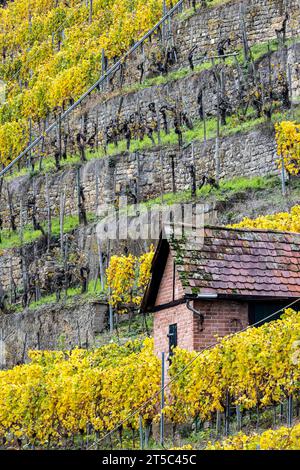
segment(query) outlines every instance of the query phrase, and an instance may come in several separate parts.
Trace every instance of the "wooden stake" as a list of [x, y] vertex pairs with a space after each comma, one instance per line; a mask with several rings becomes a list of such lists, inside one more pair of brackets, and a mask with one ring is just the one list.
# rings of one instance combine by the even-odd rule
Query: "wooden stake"
[[45, 195], [47, 207], [47, 227], [48, 225], [47, 232], [47, 248], [48, 252], [50, 250], [51, 240], [52, 225], [51, 216], [51, 205], [49, 187], [49, 183], [48, 176], [46, 173], [45, 186]]
[[65, 204], [66, 198], [65, 194], [65, 190], [61, 193], [60, 198], [60, 242], [61, 254], [61, 258], [64, 259], [64, 224]]

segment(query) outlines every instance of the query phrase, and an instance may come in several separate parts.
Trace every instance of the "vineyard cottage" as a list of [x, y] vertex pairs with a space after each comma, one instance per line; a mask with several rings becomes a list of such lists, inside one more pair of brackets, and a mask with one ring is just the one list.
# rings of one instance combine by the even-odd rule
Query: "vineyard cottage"
[[161, 238], [152, 263], [152, 277], [144, 297], [142, 305], [143, 312], [154, 312], [154, 330], [155, 348], [157, 353], [164, 352], [171, 356], [174, 345], [189, 350], [199, 350], [216, 342], [216, 336], [224, 336], [240, 330], [252, 324], [278, 318], [282, 312], [272, 315], [300, 297], [300, 234], [257, 230], [231, 229], [216, 227], [205, 227], [203, 243], [195, 246], [189, 238], [178, 240]]

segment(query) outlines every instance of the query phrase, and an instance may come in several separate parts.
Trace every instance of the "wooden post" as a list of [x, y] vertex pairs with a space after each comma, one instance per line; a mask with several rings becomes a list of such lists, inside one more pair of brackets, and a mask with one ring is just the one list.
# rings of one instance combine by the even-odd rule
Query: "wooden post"
[[292, 81], [291, 64], [288, 64], [288, 80], [289, 92], [290, 98], [291, 112], [292, 118], [294, 121], [295, 117], [294, 109], [293, 96]]
[[99, 262], [100, 280], [102, 292], [104, 289], [105, 282], [104, 275], [103, 257], [102, 250], [101, 241], [97, 238], [98, 252]]
[[194, 198], [196, 197], [197, 188], [196, 185], [196, 178], [195, 167], [193, 163], [190, 168], [191, 178], [191, 197]]
[[248, 42], [247, 35], [245, 20], [244, 15], [244, 7], [241, 3], [240, 8], [240, 13], [239, 11], [240, 20], [240, 25], [242, 40], [243, 44], [244, 58], [245, 62], [248, 62], [249, 60], [249, 56], [250, 54]]
[[8, 185], [7, 186], [7, 196], [8, 204], [10, 219], [10, 226], [12, 231], [15, 232], [17, 231], [16, 220], [16, 216], [13, 205], [13, 197]]
[[[166, 40], [166, 27], [165, 20], [162, 25], [162, 45], [165, 46]], [[166, 0], [163, 0], [163, 17], [165, 16], [167, 11]]]
[[21, 198], [20, 203], [20, 229], [19, 233], [20, 241], [20, 252], [22, 271], [22, 278], [23, 284], [24, 298], [26, 301], [24, 306], [27, 307], [28, 301], [27, 294], [28, 296], [28, 279], [27, 272], [26, 255], [25, 257], [23, 242], [24, 242], [23, 237], [23, 202]]
[[[32, 159], [32, 152], [30, 149], [29, 154], [29, 158], [28, 167], [33, 173], [34, 171], [34, 163]], [[32, 120], [33, 119], [29, 118], [29, 145], [31, 144], [32, 140]]]
[[39, 162], [39, 171], [42, 172], [43, 168], [44, 149], [45, 145], [45, 139], [43, 135], [41, 143], [41, 150]]
[[[41, 294], [39, 286], [37, 281], [39, 280], [38, 271], [35, 278], [35, 301], [39, 301], [41, 297]], [[34, 259], [37, 260], [38, 258], [37, 248], [37, 244], [34, 244]]]
[[221, 432], [221, 415], [220, 411], [217, 411], [216, 418], [216, 433], [217, 437], [220, 436]]
[[202, 110], [203, 118], [203, 125], [204, 139], [205, 144], [207, 140], [206, 120], [206, 116], [204, 104], [203, 98], [203, 94], [202, 92], [201, 101]]
[[195, 159], [195, 153], [194, 142], [193, 140], [191, 146], [192, 158], [192, 162], [194, 170], [193, 183], [193, 195], [196, 196], [197, 192], [197, 175]]
[[79, 223], [80, 225], [82, 220], [81, 207], [81, 195], [80, 184], [81, 186], [80, 177], [80, 169], [79, 166], [76, 170], [76, 180], [77, 194], [77, 198], [78, 216]]
[[218, 84], [217, 99], [217, 129], [216, 133], [215, 152], [215, 176], [217, 184], [219, 182], [220, 170], [220, 121], [219, 102], [219, 86]]
[[[113, 308], [110, 302], [109, 305], [109, 320], [110, 334], [113, 335], [114, 329], [114, 323]], [[111, 288], [109, 288], [109, 299], [110, 301], [111, 292]]]
[[58, 144], [59, 160], [61, 160], [62, 156], [62, 128], [61, 115], [61, 111], [58, 116], [58, 126], [57, 128], [58, 132], [57, 136], [58, 140]]
[[65, 203], [65, 198], [66, 200], [65, 193], [65, 189], [62, 194], [61, 192], [60, 199], [60, 240], [61, 256], [63, 260], [64, 258], [64, 223]]
[[77, 321], [77, 329], [78, 341], [78, 345], [81, 350], [82, 344], [81, 346], [81, 341], [80, 328], [78, 320]]
[[175, 155], [171, 155], [171, 162], [172, 178], [172, 190], [173, 194], [176, 194], [176, 185], [175, 168]]
[[26, 354], [27, 340], [27, 333], [25, 333], [23, 348], [22, 359], [22, 361], [20, 362], [24, 363], [25, 361]]
[[161, 136], [160, 121], [159, 114], [160, 113], [156, 112], [157, 122], [157, 133], [159, 149], [159, 154], [161, 170], [161, 180], [160, 178], [161, 183], [160, 187], [161, 191], [161, 201], [163, 204], [164, 200], [164, 184], [163, 165], [163, 157], [161, 149]]
[[10, 255], [10, 302], [11, 304], [15, 303], [15, 299], [13, 295], [14, 290], [13, 288], [14, 284], [13, 277], [12, 260], [12, 255]]
[[[106, 64], [105, 53], [104, 49], [102, 49], [101, 62], [101, 76], [103, 77], [106, 71]], [[104, 83], [103, 81], [101, 87], [103, 92], [103, 90], [104, 90], [106, 82], [107, 84], [108, 82], [106, 79]]]
[[225, 417], [225, 435], [228, 436], [230, 432], [230, 398], [228, 390], [226, 393], [226, 400]]
[[258, 432], [260, 423], [260, 414], [259, 405], [257, 405], [256, 410], [257, 414], [256, 427], [257, 432]]
[[45, 186], [47, 210], [47, 226], [48, 224], [47, 233], [47, 248], [48, 252], [50, 250], [51, 238], [52, 225], [51, 220], [51, 205], [49, 188], [49, 184], [48, 175], [46, 174]]
[[236, 408], [237, 427], [237, 430], [240, 431], [241, 431], [242, 425], [242, 419], [241, 410], [239, 405], [237, 405]]
[[97, 174], [95, 176], [95, 189], [96, 193], [95, 202], [95, 214], [97, 214], [99, 203], [99, 178]]
[[65, 278], [65, 298], [67, 298], [68, 294], [68, 287], [67, 272], [67, 268], [68, 250], [68, 234], [66, 234], [65, 244], [64, 248], [63, 257], [64, 268]]
[[99, 113], [97, 109], [96, 113], [96, 117], [95, 130], [96, 135], [95, 138], [95, 144], [96, 150], [98, 153], [99, 147]]
[[20, 244], [21, 248], [23, 244], [23, 200], [21, 197], [20, 202], [20, 210], [19, 208], [20, 214], [19, 221], [20, 225], [19, 232]]
[[140, 203], [141, 198], [140, 189], [140, 176], [141, 172], [140, 167], [140, 155], [138, 151], [136, 151], [135, 156], [136, 154], [137, 170], [137, 174], [136, 187], [136, 191], [137, 203]]

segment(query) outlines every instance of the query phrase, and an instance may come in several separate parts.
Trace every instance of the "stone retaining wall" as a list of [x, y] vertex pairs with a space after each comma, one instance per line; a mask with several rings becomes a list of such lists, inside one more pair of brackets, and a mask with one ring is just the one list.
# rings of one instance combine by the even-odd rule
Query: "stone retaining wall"
[[[80, 177], [85, 199], [85, 208], [88, 213], [95, 213], [99, 204], [108, 203], [113, 203], [119, 193], [125, 193], [126, 188], [137, 193], [139, 201], [144, 201], [160, 195], [162, 190], [167, 193], [172, 191], [174, 185], [177, 191], [185, 190], [191, 187], [190, 167], [194, 161], [198, 182], [204, 174], [215, 176], [215, 169], [216, 142], [214, 138], [206, 142], [194, 141], [194, 160], [192, 156], [191, 146], [185, 150], [180, 149], [176, 146], [159, 147], [134, 153], [127, 152], [114, 156], [92, 160], [87, 163], [80, 168]], [[220, 139], [220, 177], [229, 179], [234, 177], [273, 174], [278, 172], [275, 162], [275, 145], [274, 132], [265, 125], [246, 133], [238, 133]], [[46, 183], [46, 176], [23, 176], [9, 183], [9, 190], [13, 196], [13, 202], [17, 225], [20, 219], [19, 214], [21, 206], [23, 210], [23, 224], [31, 222], [30, 213], [27, 209], [28, 200], [33, 196], [33, 186], [37, 195], [36, 201], [37, 217], [40, 222], [47, 220]], [[59, 217], [60, 197], [63, 191], [66, 195], [65, 215], [77, 214], [77, 169], [73, 167], [47, 176], [49, 189], [51, 211], [52, 217]], [[9, 211], [7, 199], [7, 191], [3, 188], [3, 195], [1, 199], [0, 212], [3, 222], [3, 228], [9, 228]], [[171, 166], [174, 165], [174, 173]]]
[[25, 312], [8, 315], [0, 315], [0, 367], [5, 368], [11, 367], [28, 359], [28, 351], [37, 349], [42, 350], [53, 350], [62, 349], [67, 350], [76, 347], [92, 347], [95, 340], [95, 334], [102, 332], [106, 328], [107, 322], [107, 305], [99, 303], [81, 303], [78, 301], [69, 305], [55, 304], [41, 307], [35, 310], [25, 310]]

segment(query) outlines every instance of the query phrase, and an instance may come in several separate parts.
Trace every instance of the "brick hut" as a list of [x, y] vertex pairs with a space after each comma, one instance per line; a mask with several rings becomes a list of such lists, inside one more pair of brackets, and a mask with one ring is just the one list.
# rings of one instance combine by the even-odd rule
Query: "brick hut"
[[270, 315], [300, 297], [300, 234], [255, 230], [239, 230], [216, 227], [204, 227], [204, 242], [200, 245], [191, 244], [189, 238], [181, 240], [160, 239], [154, 258], [152, 268], [152, 277], [142, 302], [142, 311], [154, 313], [154, 330], [155, 348], [157, 353], [163, 352], [170, 354], [174, 345], [189, 350], [199, 350], [216, 342], [215, 335], [223, 336], [240, 330], [260, 320], [266, 321]]

